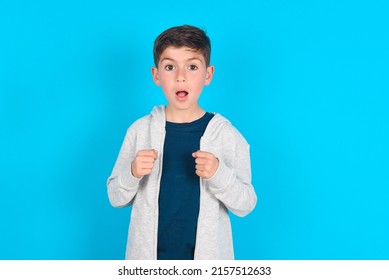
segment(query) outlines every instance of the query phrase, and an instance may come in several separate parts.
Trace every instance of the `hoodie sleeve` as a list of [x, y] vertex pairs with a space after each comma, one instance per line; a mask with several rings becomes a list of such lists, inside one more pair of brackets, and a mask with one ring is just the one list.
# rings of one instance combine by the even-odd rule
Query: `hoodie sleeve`
[[111, 205], [115, 207], [122, 207], [127, 206], [132, 204], [132, 201], [136, 194], [138, 189], [140, 180], [132, 175], [131, 170], [131, 164], [134, 157], [135, 157], [133, 143], [133, 137], [134, 139], [133, 131], [130, 126], [127, 132], [111, 175], [110, 176], [107, 181], [108, 195]]
[[231, 133], [235, 135], [235, 143], [227, 142], [228, 147], [224, 149], [233, 154], [233, 157], [224, 156], [222, 152], [219, 161], [219, 165], [214, 175], [208, 179], [203, 180], [208, 183], [209, 191], [227, 207], [232, 212], [236, 215], [242, 217], [250, 213], [255, 207], [257, 200], [256, 194], [251, 182], [251, 171], [249, 145], [241, 135], [236, 130]]

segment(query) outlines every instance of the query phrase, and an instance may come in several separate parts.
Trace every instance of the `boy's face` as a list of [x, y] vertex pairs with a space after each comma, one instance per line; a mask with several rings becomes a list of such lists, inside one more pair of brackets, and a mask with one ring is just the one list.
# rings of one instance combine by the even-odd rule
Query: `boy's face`
[[161, 86], [164, 93], [168, 101], [168, 107], [172, 110], [195, 110], [199, 108], [198, 99], [205, 85], [209, 85], [212, 79], [214, 68], [212, 65], [207, 67], [204, 57], [199, 51], [195, 51], [187, 47], [182, 47], [178, 48], [174, 47], [168, 47], [162, 52], [157, 68], [153, 66], [152, 70], [153, 78], [156, 85]]

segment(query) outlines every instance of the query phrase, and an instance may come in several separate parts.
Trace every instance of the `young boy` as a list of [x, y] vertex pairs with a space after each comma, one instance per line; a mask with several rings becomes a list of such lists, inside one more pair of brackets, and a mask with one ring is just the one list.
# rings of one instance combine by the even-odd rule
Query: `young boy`
[[210, 84], [215, 69], [210, 64], [211, 47], [209, 39], [203, 30], [193, 26], [184, 25], [170, 28], [158, 36], [154, 44], [154, 55], [155, 67], [152, 67], [152, 76], [156, 85], [161, 87], [168, 102], [168, 106], [155, 106], [150, 114], [138, 120], [129, 127], [111, 175], [108, 180], [108, 195], [111, 203], [115, 208], [132, 205], [132, 209], [126, 255], [126, 259], [234, 259], [231, 227], [228, 210], [239, 216], [244, 216], [251, 212], [256, 204], [256, 196], [251, 180], [249, 146], [241, 134], [222, 115], [205, 112], [199, 105], [198, 100], [204, 86]]

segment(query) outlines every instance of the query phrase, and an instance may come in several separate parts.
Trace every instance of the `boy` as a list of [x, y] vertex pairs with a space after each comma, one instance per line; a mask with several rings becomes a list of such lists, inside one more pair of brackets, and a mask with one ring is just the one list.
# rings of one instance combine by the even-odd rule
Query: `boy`
[[193, 26], [184, 25], [171, 28], [160, 34], [154, 42], [154, 57], [155, 67], [152, 67], [152, 76], [156, 85], [161, 87], [168, 102], [167, 106], [155, 106], [150, 114], [138, 120], [129, 127], [111, 175], [108, 180], [108, 196], [113, 207], [133, 206], [132, 210], [126, 254], [126, 259], [234, 259], [231, 228], [228, 210], [239, 216], [245, 216], [254, 209], [256, 202], [256, 195], [252, 185], [249, 152], [249, 145], [236, 129], [222, 115], [205, 112], [198, 104], [198, 100], [204, 86], [210, 84], [215, 69], [210, 64], [211, 47], [209, 39], [203, 30]]

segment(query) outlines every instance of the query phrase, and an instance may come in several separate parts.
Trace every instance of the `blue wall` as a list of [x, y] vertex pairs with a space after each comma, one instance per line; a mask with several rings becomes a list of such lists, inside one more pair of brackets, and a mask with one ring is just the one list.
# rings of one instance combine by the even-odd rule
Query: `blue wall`
[[188, 23], [205, 28], [213, 43], [212, 62], [216, 68], [212, 85], [206, 88], [200, 101], [205, 110], [221, 112], [238, 128], [251, 144], [253, 180], [259, 199], [258, 207], [246, 218], [232, 218], [237, 259], [389, 259], [389, 82], [389, 4], [385, 1], [334, 1], [330, 0], [310, 1], [221, 1], [222, 5], [212, 1], [196, 2], [141, 1], [134, 4], [129, 1], [4, 1], [0, 1], [0, 123], [1, 127], [0, 164], [1, 183], [0, 208], [0, 259], [123, 259], [124, 255], [130, 209], [115, 209], [110, 206], [106, 194], [106, 184], [128, 125], [151, 110], [153, 105], [165, 103], [161, 90], [153, 84], [150, 73], [153, 39], [167, 27]]

